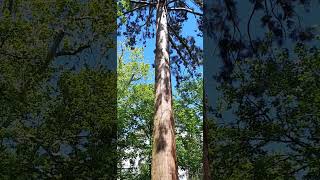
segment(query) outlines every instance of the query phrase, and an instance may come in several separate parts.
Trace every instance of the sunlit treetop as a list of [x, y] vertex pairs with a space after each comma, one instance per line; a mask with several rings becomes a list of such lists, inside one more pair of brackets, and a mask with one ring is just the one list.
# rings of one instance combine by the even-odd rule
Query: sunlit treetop
[[[176, 77], [178, 83], [182, 80], [186, 78], [186, 76], [194, 76], [199, 75], [196, 71], [197, 67], [202, 64], [202, 49], [196, 45], [196, 41], [194, 36], [182, 36], [182, 31], [184, 23], [188, 21], [189, 15], [194, 16], [197, 21], [197, 24], [195, 28], [198, 32], [197, 36], [202, 36], [202, 15], [203, 0], [173, 0], [171, 1], [165, 1], [168, 13], [168, 27], [170, 46], [170, 54], [172, 70]], [[119, 10], [117, 14], [121, 17], [118, 23], [120, 28], [119, 29], [118, 35], [122, 35], [128, 39], [128, 46], [134, 46], [138, 43], [142, 43], [146, 45], [148, 39], [155, 38], [156, 14], [157, 5], [158, 1], [154, 0], [145, 1], [141, 0], [123, 0], [118, 3]], [[182, 69], [183, 67], [187, 69], [188, 75], [182, 74]]]

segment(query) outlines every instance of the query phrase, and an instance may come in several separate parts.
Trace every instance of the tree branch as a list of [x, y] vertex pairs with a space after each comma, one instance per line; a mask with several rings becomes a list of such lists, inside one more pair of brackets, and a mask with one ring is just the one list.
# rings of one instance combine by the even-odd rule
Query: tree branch
[[154, 3], [146, 1], [140, 1], [130, 0], [131, 3], [141, 4], [148, 5], [156, 5], [156, 3]]
[[50, 63], [50, 61], [56, 56], [56, 52], [59, 46], [65, 35], [65, 32], [63, 30], [59, 30], [59, 31], [53, 41], [53, 43], [51, 47], [49, 48], [45, 64], [43, 65], [46, 66]]
[[172, 40], [171, 36], [169, 36], [169, 40], [172, 46], [176, 51], [177, 53], [183, 61], [184, 63], [188, 64], [186, 59], [185, 58], [182, 54], [180, 50], [178, 48], [174, 43], [173, 38]]
[[129, 13], [131, 13], [139, 9], [149, 6], [148, 4], [144, 4], [146, 5], [139, 6], [129, 11], [123, 12], [123, 15], [125, 15]]
[[177, 32], [169, 25], [168, 26], [170, 31], [174, 34], [177, 39], [178, 37], [179, 42], [185, 47], [187, 51], [190, 56], [190, 58], [196, 62], [195, 58], [193, 57], [192, 52], [188, 45], [183, 38], [179, 36]]
[[202, 16], [204, 15], [202, 13], [196, 12], [194, 10], [187, 8], [179, 7], [177, 8], [169, 8], [168, 11], [184, 11], [195, 15]]
[[56, 53], [55, 57], [61, 56], [74, 55], [75, 55], [90, 47], [89, 45], [85, 45], [81, 46], [75, 50], [73, 51], [63, 51]]

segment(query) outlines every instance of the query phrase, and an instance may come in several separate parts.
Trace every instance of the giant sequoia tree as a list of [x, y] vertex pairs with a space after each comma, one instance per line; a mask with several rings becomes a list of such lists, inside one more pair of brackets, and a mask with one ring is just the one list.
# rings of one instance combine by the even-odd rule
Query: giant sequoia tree
[[[121, 14], [126, 17], [127, 22], [125, 24], [127, 32], [122, 33], [130, 39], [129, 45], [135, 45], [138, 38], [146, 43], [146, 39], [155, 36], [156, 40], [155, 59], [155, 110], [153, 136], [152, 165], [152, 179], [178, 179], [176, 157], [175, 128], [173, 114], [172, 99], [171, 69], [173, 65], [178, 82], [183, 78], [179, 72], [182, 63], [191, 72], [190, 75], [196, 75], [192, 72], [201, 62], [200, 49], [195, 46], [195, 41], [193, 37], [185, 38], [181, 36], [182, 23], [186, 21], [189, 13], [200, 17], [202, 13], [196, 12], [188, 5], [193, 2], [193, 7], [197, 6], [201, 9], [202, 4], [201, 1], [192, 1], [190, 2], [177, 0], [173, 1], [162, 0], [138, 1], [130, 0], [121, 2], [122, 7], [126, 9]], [[151, 27], [155, 24], [155, 28]], [[173, 51], [177, 52], [174, 55]]]

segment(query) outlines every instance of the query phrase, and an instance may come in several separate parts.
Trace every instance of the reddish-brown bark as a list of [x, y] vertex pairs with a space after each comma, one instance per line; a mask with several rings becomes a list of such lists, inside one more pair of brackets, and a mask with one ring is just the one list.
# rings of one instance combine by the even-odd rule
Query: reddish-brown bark
[[159, 0], [157, 6], [157, 10], [156, 39], [155, 76], [155, 106], [154, 127], [153, 132], [152, 167], [152, 180], [178, 180], [178, 175], [176, 157], [175, 128], [173, 115], [172, 98], [172, 91], [170, 67], [169, 52], [169, 43], [167, 19], [167, 6], [166, 8], [167, 0]]

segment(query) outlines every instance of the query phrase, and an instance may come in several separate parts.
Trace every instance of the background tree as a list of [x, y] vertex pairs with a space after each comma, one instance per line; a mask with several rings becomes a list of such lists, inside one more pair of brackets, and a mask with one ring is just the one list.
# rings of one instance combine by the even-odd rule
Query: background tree
[[132, 50], [124, 46], [118, 57], [118, 120], [119, 124], [118, 133], [118, 140], [120, 155], [118, 175], [122, 179], [151, 179], [151, 143], [153, 111], [154, 93], [153, 84], [144, 82], [151, 78], [149, 72], [150, 68], [149, 65], [143, 62], [144, 58], [142, 54], [142, 48], [136, 48]]
[[0, 173], [1, 179], [62, 179], [111, 178], [116, 175], [115, 163], [116, 159], [116, 118], [115, 114], [116, 108], [116, 76], [111, 66], [106, 66], [113, 63], [105, 61], [107, 55], [114, 46], [114, 35], [116, 23], [111, 20], [115, 18], [114, 5], [113, 1], [40, 1], [36, 0], [26, 1], [5, 0], [0, 3], [0, 94], [0, 136], [1, 142], [0, 154], [1, 158]]
[[[317, 127], [316, 109], [307, 108], [305, 106], [314, 105], [316, 90], [311, 90], [313, 86], [304, 86], [305, 82], [317, 86], [315, 70], [317, 66], [316, 60], [311, 62], [311, 59], [317, 59], [317, 51], [318, 42], [314, 40], [318, 32], [317, 26], [312, 26], [301, 19], [310, 17], [304, 10], [312, 9], [312, 5], [319, 5], [316, 1], [230, 1], [224, 0], [213, 3], [205, 10], [206, 18], [205, 22], [206, 38], [216, 41], [218, 56], [209, 56], [222, 63], [220, 69], [204, 75], [215, 76], [215, 87], [210, 87], [205, 90], [218, 88], [220, 98], [210, 99], [212, 108], [210, 119], [207, 144], [212, 178], [221, 179], [311, 179], [319, 177], [314, 166], [318, 162], [311, 160], [305, 160], [311, 157], [318, 159], [317, 154], [314, 150], [318, 149], [319, 145], [314, 139], [319, 139], [314, 131]], [[301, 78], [305, 72], [309, 72], [308, 79]], [[313, 63], [313, 73], [310, 72], [308, 66]], [[317, 46], [309, 49], [304, 45]], [[210, 59], [206, 59], [207, 67]], [[211, 45], [206, 47], [212, 49]], [[250, 13], [246, 14], [249, 8]], [[308, 95], [303, 94], [308, 91]]]
[[177, 132], [177, 154], [178, 164], [181, 170], [185, 171], [185, 179], [195, 180], [202, 179], [202, 142], [203, 133], [202, 129], [203, 115], [203, 105], [202, 101], [203, 93], [203, 82], [201, 78], [191, 79], [191, 80], [182, 82], [177, 91], [176, 95], [174, 97], [174, 105], [176, 122]]
[[250, 59], [238, 65], [231, 77], [240, 81], [237, 86], [226, 83], [220, 86], [223, 93], [222, 108], [231, 109], [231, 105], [238, 108], [233, 108], [237, 119], [231, 123], [222, 123], [216, 130], [217, 138], [217, 143], [213, 155], [215, 168], [213, 173], [216, 178], [232, 178], [236, 179], [241, 177], [249, 179], [258, 178], [274, 179], [278, 178], [282, 179], [286, 178], [293, 179], [316, 179], [319, 175], [319, 143], [317, 101], [318, 84], [317, 77], [319, 54], [318, 48], [313, 48], [309, 49], [302, 44], [298, 44], [295, 51], [297, 58], [291, 59], [285, 51], [280, 51], [277, 57], [277, 61], [272, 61], [264, 62], [257, 59]]

